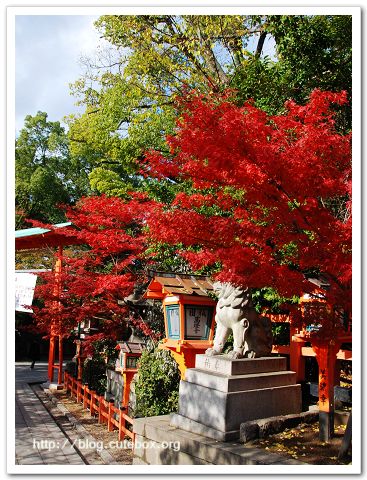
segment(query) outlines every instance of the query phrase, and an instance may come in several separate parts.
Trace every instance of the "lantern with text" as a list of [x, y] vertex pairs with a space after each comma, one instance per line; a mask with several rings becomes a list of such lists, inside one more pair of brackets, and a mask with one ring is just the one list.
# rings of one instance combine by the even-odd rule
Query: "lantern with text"
[[213, 290], [212, 284], [207, 277], [200, 276], [159, 273], [154, 278], [150, 284], [146, 293], [146, 298], [162, 299], [165, 322], [165, 337], [160, 347], [170, 350], [178, 363], [183, 379], [186, 368], [194, 368], [196, 354], [200, 354], [213, 345], [216, 302], [207, 295]]

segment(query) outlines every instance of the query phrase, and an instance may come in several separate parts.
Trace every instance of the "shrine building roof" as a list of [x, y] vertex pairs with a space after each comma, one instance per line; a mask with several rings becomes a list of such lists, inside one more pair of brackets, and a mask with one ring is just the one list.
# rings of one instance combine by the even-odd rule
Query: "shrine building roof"
[[180, 295], [178, 294], [203, 296], [208, 297], [210, 292], [213, 292], [213, 283], [211, 279], [206, 276], [183, 274], [160, 272], [150, 272], [150, 276], [153, 277], [144, 296], [145, 298], [158, 299], [162, 299], [167, 295]]

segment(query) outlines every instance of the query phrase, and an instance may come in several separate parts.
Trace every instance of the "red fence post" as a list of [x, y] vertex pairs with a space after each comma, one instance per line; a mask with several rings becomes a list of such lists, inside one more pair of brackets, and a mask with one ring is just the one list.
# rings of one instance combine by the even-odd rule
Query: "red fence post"
[[125, 429], [126, 423], [123, 412], [120, 408], [119, 413], [119, 441], [122, 441], [125, 437]]
[[77, 403], [81, 402], [80, 401], [81, 393], [81, 385], [79, 381], [77, 379], [77, 394], [76, 399], [77, 397]]
[[109, 432], [112, 431], [113, 431], [113, 425], [111, 421], [112, 419], [113, 414], [112, 407], [112, 402], [110, 399], [108, 406], [108, 418], [107, 427]]
[[88, 388], [87, 384], [84, 384], [83, 393], [83, 408], [85, 409], [87, 408], [88, 400]]
[[91, 394], [90, 403], [90, 412], [91, 416], [93, 416], [94, 406], [94, 392], [95, 394], [94, 390], [90, 390], [90, 396]]
[[99, 397], [99, 401], [98, 418], [98, 423], [102, 423], [103, 421], [103, 406], [104, 408], [103, 401], [103, 397], [101, 394]]

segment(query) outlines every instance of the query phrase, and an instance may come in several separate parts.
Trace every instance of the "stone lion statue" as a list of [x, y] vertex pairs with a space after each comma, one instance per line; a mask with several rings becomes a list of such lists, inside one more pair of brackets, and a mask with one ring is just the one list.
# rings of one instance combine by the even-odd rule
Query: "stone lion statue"
[[256, 358], [270, 355], [272, 347], [272, 333], [271, 322], [268, 318], [259, 316], [253, 306], [251, 296], [251, 292], [249, 288], [243, 289], [227, 283], [216, 282], [213, 286], [219, 298], [216, 309], [216, 314], [215, 318], [217, 326], [213, 347], [206, 350], [206, 355], [216, 355], [222, 353], [226, 341], [231, 330], [233, 331], [234, 342], [232, 351], [227, 354], [232, 358]]

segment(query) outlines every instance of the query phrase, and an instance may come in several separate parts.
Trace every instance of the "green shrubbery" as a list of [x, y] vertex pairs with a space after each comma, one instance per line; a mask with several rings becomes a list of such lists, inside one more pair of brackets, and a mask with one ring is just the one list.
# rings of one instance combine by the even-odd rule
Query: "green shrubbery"
[[177, 362], [174, 359], [169, 351], [156, 348], [151, 351], [144, 351], [140, 359], [138, 372], [135, 384], [136, 402], [136, 407], [134, 413], [135, 417], [153, 416], [166, 414], [177, 411], [178, 407], [178, 394], [180, 378], [180, 373]]

